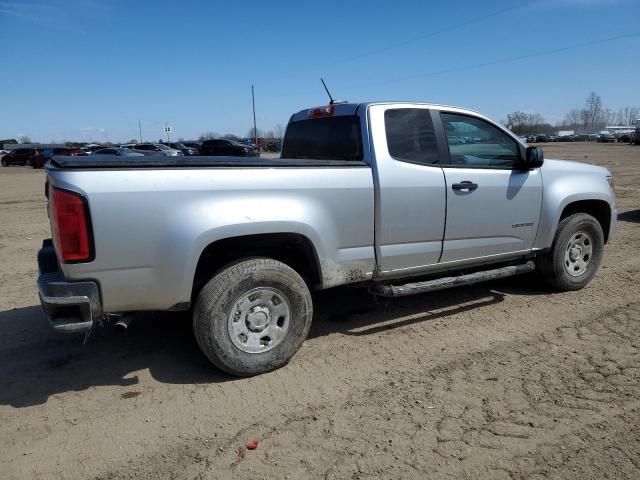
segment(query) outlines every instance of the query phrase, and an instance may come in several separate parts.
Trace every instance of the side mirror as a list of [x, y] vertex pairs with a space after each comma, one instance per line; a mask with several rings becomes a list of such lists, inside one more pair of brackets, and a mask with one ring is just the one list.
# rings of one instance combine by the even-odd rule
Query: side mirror
[[530, 146], [526, 148], [526, 157], [523, 163], [522, 167], [526, 169], [531, 169], [538, 168], [542, 166], [544, 162], [544, 157], [543, 150], [540, 148]]

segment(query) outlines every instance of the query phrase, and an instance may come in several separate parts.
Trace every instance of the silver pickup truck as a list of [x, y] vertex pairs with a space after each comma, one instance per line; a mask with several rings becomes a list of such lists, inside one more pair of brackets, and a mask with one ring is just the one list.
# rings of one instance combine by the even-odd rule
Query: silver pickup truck
[[373, 295], [397, 297], [534, 271], [544, 280], [559, 290], [581, 289], [592, 279], [601, 262], [605, 243], [612, 238], [617, 223], [611, 174], [605, 168], [567, 161], [544, 160], [541, 149], [526, 146], [506, 128], [473, 111], [440, 105], [390, 102], [386, 103], [335, 103], [294, 113], [288, 124], [280, 159], [221, 157], [56, 157], [47, 165], [47, 191], [52, 234], [38, 254], [40, 300], [54, 329], [66, 332], [85, 332], [111, 315], [137, 311], [192, 310], [194, 334], [203, 352], [217, 367], [236, 375], [253, 375], [285, 365], [306, 339], [313, 316], [312, 290], [351, 284], [366, 284]]

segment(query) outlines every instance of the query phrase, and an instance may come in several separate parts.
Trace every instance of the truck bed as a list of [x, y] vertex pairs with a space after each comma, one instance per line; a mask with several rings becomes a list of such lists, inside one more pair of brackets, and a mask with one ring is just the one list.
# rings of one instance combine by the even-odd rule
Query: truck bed
[[288, 159], [278, 158], [274, 159], [250, 157], [213, 156], [185, 156], [177, 157], [161, 156], [127, 157], [107, 155], [93, 156], [89, 155], [84, 157], [64, 156], [53, 156], [49, 168], [64, 169], [122, 169], [167, 168], [171, 167], [180, 168], [224, 168], [235, 167], [266, 168], [283, 167], [287, 168], [300, 167], [368, 167], [364, 161], [342, 160]]

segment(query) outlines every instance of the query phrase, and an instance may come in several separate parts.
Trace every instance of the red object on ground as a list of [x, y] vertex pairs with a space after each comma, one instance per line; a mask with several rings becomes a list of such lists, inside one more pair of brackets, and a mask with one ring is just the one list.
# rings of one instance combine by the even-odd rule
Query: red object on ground
[[254, 450], [258, 448], [258, 444], [259, 444], [258, 440], [251, 440], [247, 445], [247, 449], [252, 450]]

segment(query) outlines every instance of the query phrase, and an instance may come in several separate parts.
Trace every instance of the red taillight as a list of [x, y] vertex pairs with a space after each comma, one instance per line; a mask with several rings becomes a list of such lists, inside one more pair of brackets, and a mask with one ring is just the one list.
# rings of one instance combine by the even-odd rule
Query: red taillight
[[84, 262], [92, 259], [92, 249], [89, 228], [88, 210], [81, 195], [54, 187], [52, 196], [53, 214], [52, 228], [56, 249], [62, 261], [67, 262]]
[[334, 112], [334, 105], [332, 104], [327, 106], [321, 107], [317, 107], [313, 108], [308, 111], [308, 116], [311, 117], [321, 117], [332, 116]]

